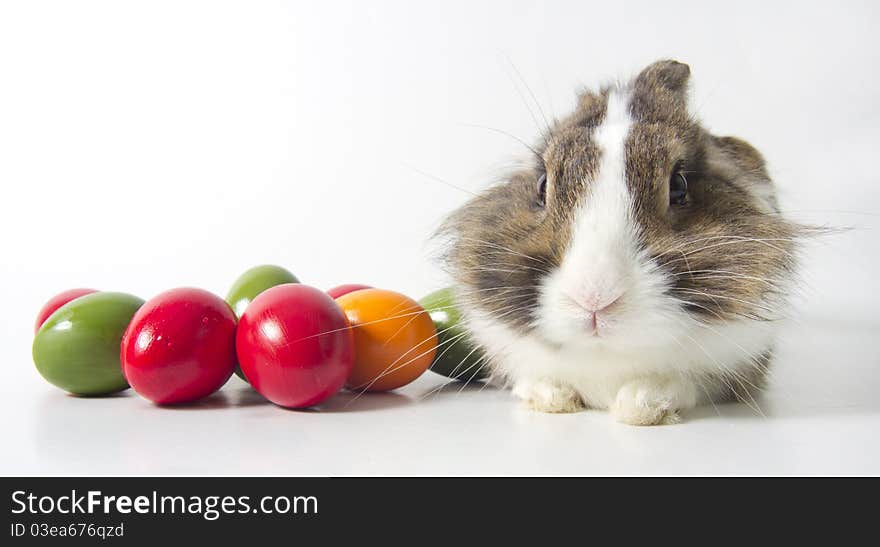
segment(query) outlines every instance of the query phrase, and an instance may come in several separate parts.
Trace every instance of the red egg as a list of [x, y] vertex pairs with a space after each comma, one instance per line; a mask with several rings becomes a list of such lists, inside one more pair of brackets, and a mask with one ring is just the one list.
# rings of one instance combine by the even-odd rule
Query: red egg
[[373, 287], [361, 284], [343, 284], [328, 290], [327, 293], [331, 298], [335, 299], [345, 294], [359, 290], [372, 288]]
[[235, 343], [236, 317], [229, 305], [222, 299], [208, 291], [192, 288], [178, 288], [163, 293], [146, 302], [134, 316], [121, 342], [121, 358], [124, 375], [133, 389], [142, 396], [158, 404], [166, 405], [190, 402], [204, 397], [219, 389], [228, 380], [235, 366]]
[[37, 316], [35, 324], [34, 331], [37, 332], [47, 318], [59, 308], [65, 304], [81, 296], [97, 292], [96, 290], [87, 288], [77, 288], [65, 291], [58, 294], [51, 298], [40, 310]]
[[316, 405], [338, 392], [343, 386], [354, 364], [353, 337], [345, 314], [332, 298], [318, 289], [300, 284], [283, 284], [266, 290], [253, 300], [240, 318], [236, 340], [238, 360], [245, 375], [256, 390], [273, 403], [287, 408], [300, 408]]

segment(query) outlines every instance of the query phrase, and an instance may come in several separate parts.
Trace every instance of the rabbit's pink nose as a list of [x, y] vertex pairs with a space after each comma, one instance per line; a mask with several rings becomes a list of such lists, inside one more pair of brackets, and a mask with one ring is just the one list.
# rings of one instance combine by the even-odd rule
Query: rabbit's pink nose
[[610, 296], [593, 296], [584, 300], [580, 303], [583, 308], [591, 314], [596, 315], [609, 312], [620, 300], [622, 296], [621, 292]]
[[585, 318], [585, 327], [587, 331], [591, 336], [600, 337], [610, 324], [606, 319], [614, 306], [621, 300], [622, 294], [618, 294], [610, 298], [594, 298], [580, 304], [587, 314]]
[[597, 309], [593, 310], [593, 314], [596, 315], [607, 312], [619, 302], [621, 298], [621, 295], [617, 295], [607, 303], [603, 305]]

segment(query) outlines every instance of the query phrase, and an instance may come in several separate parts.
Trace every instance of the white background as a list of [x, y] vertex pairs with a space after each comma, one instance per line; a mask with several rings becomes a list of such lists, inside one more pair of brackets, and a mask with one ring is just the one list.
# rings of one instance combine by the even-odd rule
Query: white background
[[[878, 9], [873, 2], [458, 2], [79, 2], [27, 0], [0, 3], [0, 271], [6, 312], [0, 316], [3, 371], [0, 474], [117, 473], [265, 474], [880, 473], [880, 375], [876, 229], [880, 216], [877, 147], [880, 142]], [[285, 265], [307, 283], [324, 288], [345, 282], [365, 282], [418, 296], [445, 283], [426, 240], [446, 213], [474, 192], [496, 179], [524, 150], [514, 137], [532, 142], [544, 116], [562, 115], [572, 106], [576, 89], [628, 76], [655, 59], [669, 56], [691, 64], [693, 108], [712, 131], [744, 137], [766, 154], [784, 204], [796, 219], [854, 229], [808, 246], [800, 307], [781, 344], [774, 387], [760, 402], [765, 418], [741, 404], [697, 410], [681, 426], [639, 429], [616, 424], [600, 412], [555, 416], [529, 414], [504, 392], [453, 388], [425, 397], [441, 380], [431, 373], [397, 394], [335, 399], [321, 411], [291, 412], [268, 405], [237, 379], [205, 403], [179, 410], [158, 409], [133, 394], [95, 401], [70, 398], [41, 380], [31, 363], [32, 320], [43, 301], [63, 289], [81, 286], [127, 291], [147, 298], [173, 286], [200, 286], [223, 295], [235, 276], [251, 265], [267, 262]]]

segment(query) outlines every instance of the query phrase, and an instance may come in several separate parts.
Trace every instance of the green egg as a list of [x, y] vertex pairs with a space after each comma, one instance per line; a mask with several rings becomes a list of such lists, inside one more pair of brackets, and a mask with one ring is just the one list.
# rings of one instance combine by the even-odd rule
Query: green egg
[[258, 295], [267, 289], [281, 284], [292, 283], [299, 283], [298, 278], [287, 269], [274, 265], [260, 265], [249, 269], [236, 279], [228, 293], [226, 299], [238, 317], [242, 315], [249, 303]]
[[39, 373], [52, 384], [73, 394], [88, 396], [106, 395], [126, 389], [128, 384], [123, 374], [120, 361], [120, 341], [131, 319], [145, 301], [130, 294], [114, 292], [97, 292], [80, 297], [59, 308], [45, 321], [36, 334], [32, 348], [33, 359]]
[[488, 375], [485, 368], [484, 353], [471, 341], [470, 336], [461, 324], [461, 315], [455, 304], [453, 289], [449, 287], [428, 294], [420, 300], [420, 304], [427, 310], [433, 321], [438, 334], [438, 345], [435, 358], [430, 368], [433, 372], [464, 382], [484, 380]]
[[[278, 285], [290, 283], [299, 283], [298, 278], [287, 269], [274, 265], [260, 265], [249, 269], [239, 276], [233, 284], [226, 297], [227, 302], [235, 312], [236, 316], [240, 318], [249, 304], [257, 295], [270, 288]], [[238, 377], [247, 381], [239, 366], [236, 365], [235, 372]]]

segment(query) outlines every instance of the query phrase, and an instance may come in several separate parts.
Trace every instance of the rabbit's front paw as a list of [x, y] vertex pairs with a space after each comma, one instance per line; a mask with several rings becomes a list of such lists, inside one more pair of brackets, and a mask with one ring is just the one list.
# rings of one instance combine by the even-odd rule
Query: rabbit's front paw
[[614, 401], [609, 410], [617, 421], [631, 425], [665, 425], [678, 423], [680, 419], [676, 393], [667, 385], [646, 380], [637, 380], [626, 383], [619, 389]]
[[522, 400], [526, 405], [533, 410], [550, 413], [570, 413], [582, 410], [586, 407], [581, 397], [575, 390], [570, 387], [552, 382], [542, 380], [535, 382], [520, 383], [514, 387], [513, 393]]

